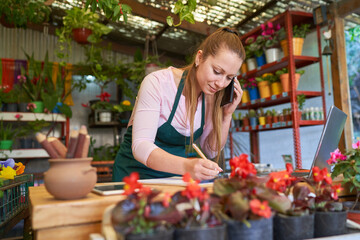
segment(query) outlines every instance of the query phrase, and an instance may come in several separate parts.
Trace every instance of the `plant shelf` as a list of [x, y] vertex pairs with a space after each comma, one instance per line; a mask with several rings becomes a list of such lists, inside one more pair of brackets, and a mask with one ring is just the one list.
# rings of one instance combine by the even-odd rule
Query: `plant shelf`
[[[0, 118], [4, 121], [13, 121], [11, 122], [17, 121], [26, 122], [38, 120], [44, 120], [50, 122], [66, 122], [66, 118], [65, 115], [61, 114], [52, 113], [48, 114], [44, 113], [40, 113], [22, 112], [2, 112]], [[22, 118], [18, 120], [15, 116], [17, 115], [18, 114], [22, 115]]]
[[49, 158], [49, 156], [45, 150], [43, 149], [15, 149], [11, 151], [9, 150], [0, 150], [0, 158], [7, 158], [5, 157], [14, 158]]

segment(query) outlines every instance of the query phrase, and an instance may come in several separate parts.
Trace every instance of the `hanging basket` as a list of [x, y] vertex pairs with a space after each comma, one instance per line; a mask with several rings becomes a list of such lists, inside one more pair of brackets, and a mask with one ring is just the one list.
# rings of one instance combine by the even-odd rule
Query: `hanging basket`
[[92, 30], [85, 28], [77, 28], [72, 30], [73, 34], [73, 39], [80, 44], [89, 44], [89, 41], [86, 39], [92, 34]]

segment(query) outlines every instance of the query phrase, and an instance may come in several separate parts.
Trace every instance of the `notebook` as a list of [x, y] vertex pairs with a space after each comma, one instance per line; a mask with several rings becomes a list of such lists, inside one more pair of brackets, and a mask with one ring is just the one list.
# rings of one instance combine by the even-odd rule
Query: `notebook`
[[315, 166], [319, 167], [320, 169], [327, 168], [330, 173], [331, 171], [331, 166], [326, 162], [330, 157], [330, 153], [334, 151], [338, 146], [339, 141], [347, 118], [347, 115], [341, 110], [334, 106], [331, 106], [328, 115], [326, 122], [323, 129], [313, 161], [309, 172], [295, 172], [291, 175], [297, 176], [301, 176], [308, 177], [312, 175], [312, 168]]

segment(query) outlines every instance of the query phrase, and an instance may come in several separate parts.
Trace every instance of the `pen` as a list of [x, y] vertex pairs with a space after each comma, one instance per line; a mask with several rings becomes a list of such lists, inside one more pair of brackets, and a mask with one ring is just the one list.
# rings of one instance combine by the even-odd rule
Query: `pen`
[[206, 157], [194, 142], [192, 145], [194, 149], [199, 155], [202, 159], [208, 159]]

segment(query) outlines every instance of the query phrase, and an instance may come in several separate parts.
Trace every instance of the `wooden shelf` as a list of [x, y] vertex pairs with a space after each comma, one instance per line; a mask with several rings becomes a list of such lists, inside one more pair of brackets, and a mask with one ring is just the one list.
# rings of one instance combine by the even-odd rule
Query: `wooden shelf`
[[11, 151], [7, 150], [0, 150], [0, 158], [7, 158], [5, 157], [14, 158], [49, 158], [49, 156], [45, 150], [43, 149], [15, 149]]
[[[44, 120], [50, 122], [66, 122], [66, 118], [65, 115], [61, 114], [52, 113], [48, 114], [44, 113], [40, 113], [22, 112], [1, 112], [0, 117], [1, 118], [5, 121], [17, 121], [26, 122], [38, 120]], [[15, 116], [19, 114], [23, 117], [18, 120]]]
[[[263, 107], [268, 107], [286, 103], [290, 103], [290, 97], [288, 92], [284, 92], [281, 94], [277, 95], [273, 95], [267, 98], [263, 98], [257, 99], [247, 103], [240, 103], [237, 109], [243, 110], [252, 109], [257, 109]], [[299, 95], [304, 94], [306, 97], [308, 99], [322, 96], [322, 93], [318, 91], [296, 91], [296, 95]]]
[[[244, 78], [246, 79], [261, 76], [262, 74], [271, 72], [274, 73], [278, 70], [282, 69], [283, 68], [287, 68], [289, 64], [289, 56], [287, 56], [277, 61], [266, 64], [253, 70], [247, 72], [238, 76], [238, 78]], [[319, 57], [305, 56], [294, 56], [296, 69], [311, 65], [311, 64], [316, 63], [320, 61]]]

